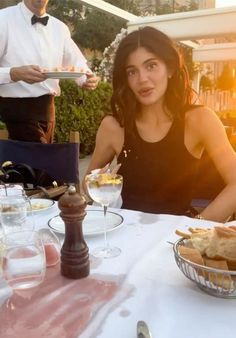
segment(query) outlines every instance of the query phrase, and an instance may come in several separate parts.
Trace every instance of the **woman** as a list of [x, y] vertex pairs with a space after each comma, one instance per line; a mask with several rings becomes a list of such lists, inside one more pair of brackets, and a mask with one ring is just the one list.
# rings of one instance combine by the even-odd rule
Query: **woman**
[[115, 56], [113, 72], [113, 94], [111, 99], [112, 115], [104, 118], [97, 132], [95, 149], [87, 172], [104, 166], [116, 157], [121, 166], [119, 172], [124, 178], [124, 184], [122, 194], [123, 208], [141, 210], [147, 212], [178, 214], [186, 214], [190, 206], [194, 181], [196, 177], [199, 161], [205, 149], [208, 153], [225, 182], [226, 186], [222, 191], [204, 210], [199, 217], [217, 221], [225, 221], [236, 209], [236, 156], [228, 140], [223, 126], [215, 113], [206, 107], [193, 104], [193, 92], [190, 87], [187, 72], [182, 60], [172, 41], [165, 34], [151, 27], [144, 27], [127, 35], [121, 42]]

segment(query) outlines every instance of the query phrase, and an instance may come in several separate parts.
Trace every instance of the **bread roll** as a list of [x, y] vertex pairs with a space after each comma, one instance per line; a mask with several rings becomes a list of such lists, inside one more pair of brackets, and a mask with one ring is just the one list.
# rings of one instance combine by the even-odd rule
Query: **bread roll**
[[[226, 260], [227, 264], [229, 270], [236, 270], [236, 226], [228, 226], [230, 227], [222, 226], [215, 226], [214, 228], [210, 229], [189, 228], [190, 233], [185, 235], [186, 241], [187, 245], [195, 249], [203, 256], [216, 260]], [[198, 264], [202, 264], [196, 261], [192, 260], [187, 257], [183, 256], [185, 258], [189, 260]], [[191, 259], [191, 253], [190, 251], [183, 254], [189, 255]], [[176, 231], [177, 235], [179, 233]], [[197, 261], [200, 262], [200, 260]], [[221, 269], [221, 267], [218, 268]]]
[[204, 265], [204, 261], [202, 257], [200, 252], [197, 249], [183, 246], [179, 246], [178, 249], [180, 255], [184, 258], [192, 262], [200, 265]]
[[[200, 252], [197, 249], [183, 246], [179, 246], [178, 249], [180, 255], [187, 260], [188, 260], [193, 263], [195, 263], [199, 265], [203, 265], [204, 267], [204, 261], [202, 257]], [[196, 268], [198, 267], [194, 268], [198, 275], [204, 276], [205, 278], [205, 272], [200, 268]]]
[[195, 232], [194, 231], [191, 235], [191, 241], [194, 248], [200, 251], [201, 255], [205, 255], [211, 241], [211, 239], [213, 235], [213, 229], [209, 230], [206, 229], [206, 230]]
[[[209, 273], [205, 271], [205, 275], [207, 279], [215, 285], [222, 287], [227, 290], [231, 288], [232, 284], [232, 280], [230, 275], [226, 275], [212, 272], [211, 274], [209, 271]], [[215, 260], [207, 258], [204, 258], [205, 267], [206, 266], [212, 268], [228, 271], [228, 266], [226, 261], [224, 260]]]
[[207, 257], [217, 259], [223, 259], [227, 261], [235, 262], [236, 264], [236, 231], [228, 227], [219, 226], [215, 226], [213, 230], [212, 235], [210, 239], [208, 247], [207, 247], [205, 252], [207, 256]]

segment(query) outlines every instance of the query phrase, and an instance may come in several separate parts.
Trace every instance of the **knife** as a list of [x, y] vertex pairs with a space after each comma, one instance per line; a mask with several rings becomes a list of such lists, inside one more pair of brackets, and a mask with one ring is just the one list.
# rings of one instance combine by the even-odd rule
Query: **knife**
[[142, 321], [138, 321], [137, 324], [137, 338], [152, 338], [151, 333], [146, 323], [147, 322]]

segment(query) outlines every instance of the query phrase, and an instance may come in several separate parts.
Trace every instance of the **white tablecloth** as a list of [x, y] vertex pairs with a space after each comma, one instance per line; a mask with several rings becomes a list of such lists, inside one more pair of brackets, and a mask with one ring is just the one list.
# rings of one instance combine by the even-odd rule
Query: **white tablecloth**
[[[109, 338], [115, 337], [124, 338], [136, 337], [136, 321], [143, 320], [147, 322], [154, 338], [234, 338], [236, 334], [236, 323], [235, 318], [236, 300], [217, 298], [209, 295], [200, 290], [195, 284], [186, 278], [178, 268], [175, 262], [172, 246], [167, 241], [173, 242], [178, 238], [175, 234], [176, 229], [185, 230], [190, 226], [211, 226], [215, 223], [182, 217], [167, 215], [157, 215], [125, 210], [115, 210], [124, 217], [123, 226], [107, 234], [110, 244], [120, 247], [122, 251], [121, 255], [115, 258], [102, 260], [96, 264], [91, 264], [91, 275], [113, 276], [121, 280], [120, 291], [91, 319], [90, 323], [80, 337], [84, 338], [88, 337]], [[59, 212], [56, 206], [51, 209], [34, 217], [37, 228], [47, 227], [48, 220]], [[85, 238], [91, 252], [94, 248], [103, 243], [103, 236], [98, 236]], [[93, 332], [96, 326], [96, 333]], [[52, 334], [47, 337], [54, 337]]]

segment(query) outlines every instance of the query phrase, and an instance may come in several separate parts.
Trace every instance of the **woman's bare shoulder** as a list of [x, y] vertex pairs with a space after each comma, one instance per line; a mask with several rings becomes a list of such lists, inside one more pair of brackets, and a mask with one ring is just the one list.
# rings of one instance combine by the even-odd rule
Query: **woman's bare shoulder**
[[104, 132], [109, 133], [119, 132], [123, 130], [123, 129], [115, 118], [111, 115], [108, 115], [104, 117], [100, 125], [100, 130], [101, 128]]
[[210, 115], [214, 114], [215, 115], [216, 113], [208, 107], [206, 106], [198, 106], [194, 107], [193, 105], [186, 113], [186, 117], [193, 118], [198, 118], [202, 116]]
[[198, 128], [202, 125], [206, 125], [214, 123], [214, 122], [218, 124], [221, 123], [219, 118], [215, 112], [208, 107], [206, 106], [198, 106], [190, 109], [186, 112], [185, 117], [187, 124], [192, 125]]

